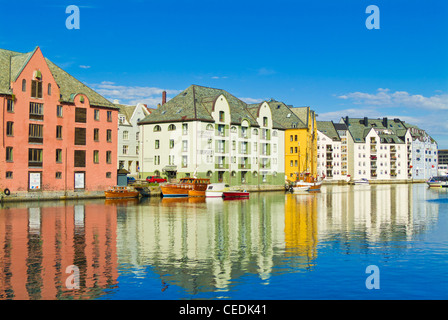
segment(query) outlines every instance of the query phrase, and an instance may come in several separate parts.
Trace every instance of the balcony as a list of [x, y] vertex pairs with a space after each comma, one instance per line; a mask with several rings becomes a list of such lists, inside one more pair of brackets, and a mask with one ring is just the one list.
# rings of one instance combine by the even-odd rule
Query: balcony
[[251, 164], [239, 164], [238, 167], [238, 169], [251, 169]]
[[372, 155], [371, 157], [370, 155], [370, 159], [373, 161], [376, 161], [377, 160], [377, 156]]
[[215, 164], [215, 169], [229, 169], [229, 164], [219, 163], [217, 164]]

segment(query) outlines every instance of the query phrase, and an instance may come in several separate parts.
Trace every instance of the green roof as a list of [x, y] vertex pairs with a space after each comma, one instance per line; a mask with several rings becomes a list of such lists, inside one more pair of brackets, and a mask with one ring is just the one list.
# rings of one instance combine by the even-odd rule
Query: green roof
[[[45, 58], [48, 66], [59, 88], [61, 96], [59, 101], [64, 102], [72, 103], [74, 98], [78, 94], [83, 94], [87, 96], [91, 105], [102, 107], [113, 108], [118, 109], [115, 105], [93, 90], [60, 68], [48, 59]], [[37, 46], [32, 52], [22, 53], [1, 49], [0, 50], [0, 94], [11, 94], [13, 93], [10, 87], [10, 83], [16, 81], [18, 77], [38, 48]]]
[[392, 125], [388, 118], [380, 119], [371, 119], [367, 118], [349, 118], [347, 123], [348, 129], [353, 138], [355, 142], [362, 143], [360, 142], [365, 142], [365, 138], [372, 128], [376, 131], [380, 138], [382, 143], [392, 143], [396, 144], [401, 143], [405, 143], [401, 136], [399, 136], [396, 131], [399, 125]]
[[334, 141], [339, 141], [341, 140], [339, 135], [334, 125], [333, 121], [317, 121], [317, 130], [324, 134], [330, 138]]
[[171, 122], [193, 121], [194, 120], [214, 122], [212, 115], [212, 109], [217, 98], [222, 95], [226, 98], [229, 104], [232, 124], [240, 124], [244, 119], [248, 120], [251, 126], [258, 126], [256, 119], [251, 115], [244, 102], [230, 94], [224, 90], [195, 85], [191, 85], [186, 89], [173, 98], [168, 101], [163, 105], [156, 109], [149, 115], [142, 120], [140, 124]]
[[[247, 104], [226, 91], [221, 89], [210, 88], [197, 85], [192, 85], [186, 89], [160, 107], [156, 109], [149, 115], [142, 120], [139, 124], [147, 124], [171, 122], [196, 121], [214, 122], [212, 115], [212, 110], [217, 98], [222, 95], [226, 98], [229, 104], [231, 120], [231, 124], [241, 124], [242, 120], [247, 120], [251, 126], [258, 127], [257, 118], [258, 109], [263, 102], [255, 104]], [[273, 120], [273, 127], [278, 129], [303, 128], [307, 128], [303, 121], [291, 109], [303, 109], [301, 108], [291, 108], [282, 102], [271, 99], [268, 103], [271, 109]]]

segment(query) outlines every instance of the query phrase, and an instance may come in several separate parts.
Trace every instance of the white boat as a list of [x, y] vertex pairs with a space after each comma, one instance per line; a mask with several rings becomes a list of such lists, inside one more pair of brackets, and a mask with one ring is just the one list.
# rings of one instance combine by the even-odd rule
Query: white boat
[[369, 184], [369, 182], [366, 178], [362, 178], [362, 179], [355, 180], [354, 183], [355, 184]]
[[433, 176], [435, 177], [431, 177], [427, 182], [427, 183], [430, 188], [439, 187], [448, 187], [448, 176]]
[[229, 185], [225, 183], [212, 183], [208, 185], [206, 190], [205, 192], [205, 196], [208, 198], [212, 198], [210, 197], [217, 198], [222, 198], [223, 196], [223, 192], [229, 188]]
[[293, 193], [303, 193], [307, 192], [310, 188], [309, 186], [294, 186], [293, 188], [292, 186]]

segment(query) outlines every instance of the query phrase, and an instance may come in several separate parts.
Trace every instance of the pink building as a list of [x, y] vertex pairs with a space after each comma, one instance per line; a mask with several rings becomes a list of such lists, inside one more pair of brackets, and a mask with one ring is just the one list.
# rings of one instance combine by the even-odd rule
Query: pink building
[[67, 191], [103, 191], [116, 184], [117, 135], [118, 109], [109, 101], [71, 76], [44, 57], [38, 46], [33, 52], [21, 53], [0, 49], [0, 124], [2, 131], [0, 153], [0, 190], [10, 189], [11, 194], [18, 192]]

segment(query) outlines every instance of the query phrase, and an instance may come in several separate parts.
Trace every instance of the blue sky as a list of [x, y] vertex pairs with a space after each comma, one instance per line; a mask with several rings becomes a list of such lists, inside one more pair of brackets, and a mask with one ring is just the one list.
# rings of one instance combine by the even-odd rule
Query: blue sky
[[[388, 0], [307, 1], [293, 0], [261, 1], [229, 0], [188, 1], [182, 0], [146, 1], [130, 0], [126, 1], [76, 0], [33, 1], [25, 0], [2, 3], [2, 12], [6, 12], [0, 20], [0, 48], [28, 53], [39, 45], [45, 56], [77, 78], [112, 100], [116, 99], [123, 103], [142, 102], [154, 107], [160, 102], [162, 90], [168, 90], [168, 99], [192, 84], [221, 88], [248, 102], [254, 102], [273, 98], [295, 106], [311, 106], [319, 115], [318, 120], [339, 121], [341, 116], [362, 117], [399, 117], [428, 131], [439, 142], [439, 148], [448, 148], [448, 1]], [[80, 8], [80, 30], [70, 30], [64, 25], [69, 14], [65, 13], [66, 7], [73, 4]], [[368, 5], [377, 5], [380, 11], [380, 30], [368, 30], [364, 23], [369, 15], [365, 12]]]

